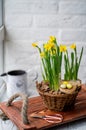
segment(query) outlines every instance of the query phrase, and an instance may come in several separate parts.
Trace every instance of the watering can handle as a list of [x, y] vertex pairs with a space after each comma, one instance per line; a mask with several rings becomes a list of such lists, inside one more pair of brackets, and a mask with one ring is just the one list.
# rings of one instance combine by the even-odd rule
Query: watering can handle
[[8, 107], [12, 105], [12, 101], [17, 98], [20, 97], [23, 99], [23, 103], [21, 112], [22, 120], [24, 124], [29, 124], [31, 122], [29, 122], [27, 113], [28, 109], [28, 96], [24, 94], [20, 93], [16, 93], [18, 94], [13, 94], [15, 95], [11, 96], [6, 105], [8, 106]]
[[36, 69], [29, 69], [26, 71], [28, 75], [28, 79], [31, 78], [33, 80], [31, 81], [36, 81], [38, 77], [38, 73], [34, 70]]

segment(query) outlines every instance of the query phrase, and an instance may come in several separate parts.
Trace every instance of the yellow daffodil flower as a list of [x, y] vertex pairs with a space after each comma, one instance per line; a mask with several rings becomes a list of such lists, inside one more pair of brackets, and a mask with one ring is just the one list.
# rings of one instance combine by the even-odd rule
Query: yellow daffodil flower
[[48, 44], [44, 44], [44, 48], [48, 51], [52, 49], [53, 48], [55, 48], [55, 44], [53, 43], [46, 43]]
[[67, 46], [65, 45], [60, 45], [60, 52], [65, 52], [67, 50]]
[[70, 47], [71, 49], [75, 49], [76, 48], [76, 44], [74, 42]]
[[50, 49], [55, 47], [55, 44], [53, 43], [49, 43], [49, 45]]
[[41, 59], [42, 58], [45, 56], [44, 52], [41, 52], [40, 55]]
[[48, 50], [48, 48], [49, 48], [47, 43], [45, 44], [44, 45], [44, 49]]
[[36, 42], [34, 43], [32, 43], [33, 48], [34, 47], [37, 47], [38, 45], [38, 43]]
[[56, 39], [55, 36], [50, 36], [50, 38], [48, 42], [50, 42], [48, 43], [52, 42], [50, 43], [55, 42]]

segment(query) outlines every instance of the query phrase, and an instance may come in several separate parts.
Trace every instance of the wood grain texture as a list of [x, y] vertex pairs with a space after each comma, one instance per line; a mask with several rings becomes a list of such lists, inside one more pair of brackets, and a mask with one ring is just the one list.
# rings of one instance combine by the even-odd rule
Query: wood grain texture
[[11, 120], [15, 123], [20, 130], [34, 130], [38, 129], [36, 130], [51, 128], [51, 127], [63, 124], [77, 120], [81, 119], [86, 117], [86, 90], [85, 86], [82, 86], [82, 89], [78, 96], [76, 100], [75, 106], [73, 110], [65, 112], [56, 112], [62, 114], [64, 118], [63, 121], [64, 122], [54, 124], [46, 122], [45, 120], [41, 119], [35, 119], [30, 117], [30, 114], [34, 112], [39, 112], [46, 109], [40, 96], [28, 99], [29, 101], [28, 117], [30, 121], [30, 124], [28, 125], [24, 125], [21, 118], [21, 113], [22, 101], [18, 101], [14, 102], [12, 106], [11, 107], [7, 107], [6, 104], [6, 102], [2, 103], [0, 103], [0, 108], [10, 119]]

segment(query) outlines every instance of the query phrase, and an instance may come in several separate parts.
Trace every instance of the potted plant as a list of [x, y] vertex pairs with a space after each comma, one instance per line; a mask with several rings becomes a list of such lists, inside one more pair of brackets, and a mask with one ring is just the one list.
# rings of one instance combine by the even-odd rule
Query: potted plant
[[[78, 62], [78, 58], [77, 53], [76, 46], [74, 47], [75, 44], [72, 44], [71, 49], [72, 47], [74, 52], [71, 52], [71, 58], [69, 58], [68, 53], [67, 46], [63, 45], [58, 45], [56, 38], [54, 36], [50, 36], [49, 41], [48, 39], [47, 43], [44, 43], [42, 47], [39, 47], [37, 43], [33, 43], [32, 45], [37, 48], [38, 48], [41, 59], [41, 66], [43, 81], [40, 83], [36, 82], [36, 86], [39, 93], [42, 97], [45, 104], [47, 108], [56, 111], [60, 111], [67, 110], [73, 108], [75, 101], [77, 95], [79, 91], [81, 86], [81, 82], [80, 81], [77, 86], [77, 84], [75, 84], [75, 80], [77, 80], [78, 76], [78, 72], [82, 56], [83, 52], [83, 48], [82, 48], [79, 60]], [[64, 56], [64, 67], [65, 69], [64, 80], [61, 79], [62, 64], [63, 58]], [[75, 76], [70, 76], [70, 75], [74, 75]], [[71, 69], [71, 73], [70, 71]], [[72, 79], [72, 83], [71, 81]]]

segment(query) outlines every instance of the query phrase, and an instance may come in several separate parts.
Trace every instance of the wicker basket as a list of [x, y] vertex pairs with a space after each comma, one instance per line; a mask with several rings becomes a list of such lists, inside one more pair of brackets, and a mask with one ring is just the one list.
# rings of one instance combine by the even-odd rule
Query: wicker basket
[[75, 101], [78, 94], [81, 88], [81, 86], [79, 86], [79, 87], [74, 93], [70, 94], [64, 94], [60, 93], [56, 94], [51, 94], [47, 92], [42, 91], [40, 88], [40, 83], [36, 85], [38, 91], [43, 100], [46, 107], [51, 110], [58, 111], [66, 111], [74, 108]]

